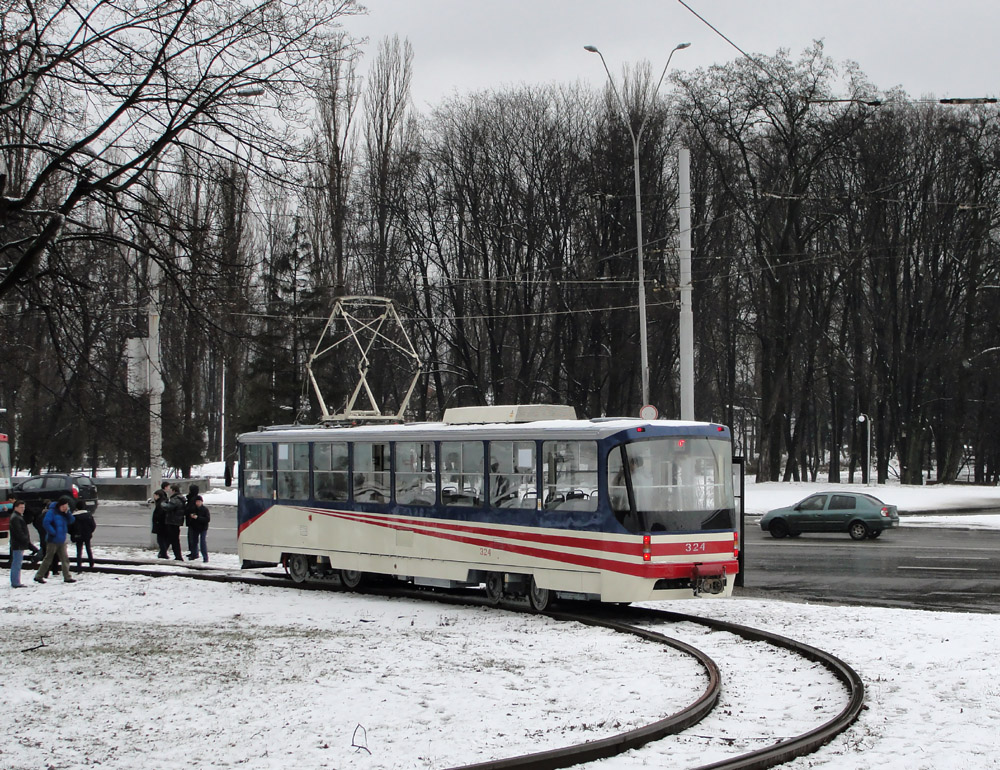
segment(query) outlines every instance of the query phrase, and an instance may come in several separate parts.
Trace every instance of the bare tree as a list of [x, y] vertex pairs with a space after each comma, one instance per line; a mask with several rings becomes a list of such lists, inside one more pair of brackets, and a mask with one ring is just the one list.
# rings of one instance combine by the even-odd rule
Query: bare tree
[[294, 129], [303, 116], [305, 90], [315, 81], [317, 64], [338, 55], [342, 43], [334, 25], [339, 18], [359, 10], [353, 0], [319, 0], [306, 4], [290, 0], [219, 2], [212, 0], [164, 0], [146, 3], [98, 0], [84, 9], [69, 1], [40, 4], [28, 0], [4, 13], [3, 65], [0, 75], [0, 157], [0, 253], [7, 270], [0, 283], [0, 297], [33, 275], [43, 250], [58, 238], [78, 205], [91, 198], [116, 206], [157, 162], [167, 171], [179, 146], [193, 149], [201, 156], [229, 156], [242, 144], [258, 149], [259, 169], [300, 159]]

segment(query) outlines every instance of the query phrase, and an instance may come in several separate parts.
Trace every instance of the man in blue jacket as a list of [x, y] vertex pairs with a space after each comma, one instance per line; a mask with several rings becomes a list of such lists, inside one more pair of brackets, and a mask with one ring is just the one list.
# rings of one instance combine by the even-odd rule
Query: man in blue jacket
[[45, 556], [34, 577], [35, 582], [46, 583], [44, 577], [57, 553], [60, 559], [64, 581], [68, 583], [77, 582], [70, 574], [68, 565], [67, 544], [68, 531], [73, 519], [71, 508], [74, 501], [68, 496], [63, 496], [50, 504], [44, 515], [43, 524], [46, 534], [46, 551]]

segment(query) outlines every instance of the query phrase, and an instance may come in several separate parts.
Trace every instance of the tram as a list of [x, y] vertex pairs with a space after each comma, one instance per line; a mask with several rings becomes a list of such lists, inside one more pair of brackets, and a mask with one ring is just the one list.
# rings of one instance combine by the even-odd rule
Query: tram
[[621, 418], [577, 419], [573, 407], [544, 405], [449, 408], [440, 423], [378, 424], [347, 426], [274, 426], [239, 436], [238, 551], [243, 567], [283, 564], [294, 582], [335, 577], [352, 590], [377, 577], [448, 588], [480, 586], [494, 605], [506, 597], [526, 597], [534, 610], [543, 612], [556, 598], [623, 602], [731, 595], [739, 552], [729, 428], [711, 423]]
[[9, 543], [9, 524], [13, 501], [11, 497], [12, 478], [8, 435], [0, 432], [0, 547], [4, 550], [10, 550], [4, 547]]

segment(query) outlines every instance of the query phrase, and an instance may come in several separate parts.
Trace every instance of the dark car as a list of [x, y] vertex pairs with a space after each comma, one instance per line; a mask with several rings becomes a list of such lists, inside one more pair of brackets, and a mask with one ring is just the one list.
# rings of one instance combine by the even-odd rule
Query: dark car
[[769, 511], [760, 520], [761, 528], [776, 538], [794, 537], [806, 532], [847, 532], [854, 540], [874, 539], [880, 536], [884, 530], [899, 526], [897, 506], [886, 504], [870, 494], [849, 492], [825, 492], [811, 495], [794, 505]]
[[69, 496], [75, 500], [74, 509], [87, 509], [92, 513], [96, 511], [98, 504], [97, 488], [90, 476], [79, 473], [47, 473], [25, 479], [15, 484], [12, 491], [13, 497], [25, 500], [27, 513], [35, 514], [42, 510], [45, 502], [55, 500], [64, 495]]

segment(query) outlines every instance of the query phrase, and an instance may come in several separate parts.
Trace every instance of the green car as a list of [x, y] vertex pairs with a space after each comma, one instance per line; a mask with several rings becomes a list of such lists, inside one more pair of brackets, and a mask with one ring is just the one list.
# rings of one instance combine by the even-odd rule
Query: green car
[[870, 494], [849, 492], [825, 492], [811, 495], [793, 506], [780, 508], [769, 511], [760, 520], [761, 529], [771, 534], [774, 538], [795, 537], [804, 532], [847, 532], [854, 540], [874, 539], [880, 536], [884, 530], [899, 526], [899, 518], [896, 506], [886, 504]]

